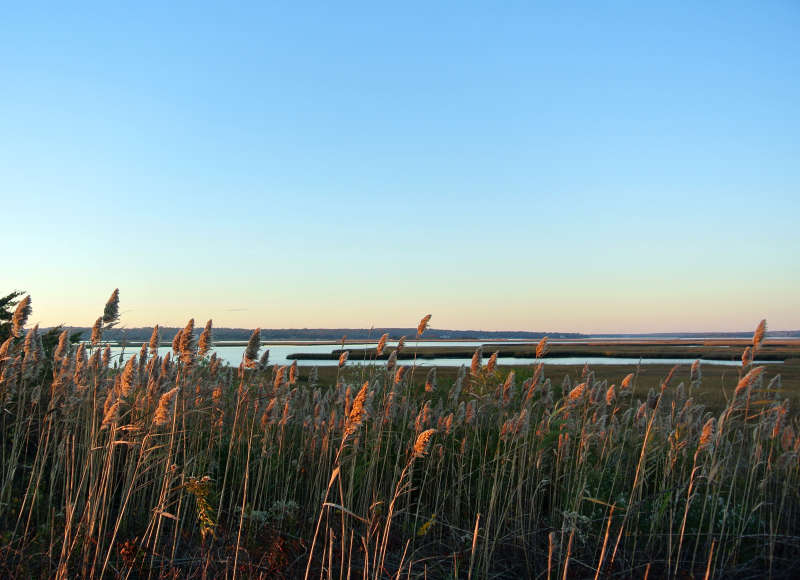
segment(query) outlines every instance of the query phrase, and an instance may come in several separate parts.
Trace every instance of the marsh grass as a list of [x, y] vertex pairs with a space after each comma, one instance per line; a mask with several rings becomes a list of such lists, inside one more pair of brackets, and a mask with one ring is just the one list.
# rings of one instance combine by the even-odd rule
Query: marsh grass
[[[20, 311], [17, 338], [5, 345], [0, 366], [2, 460], [0, 476], [0, 575], [5, 577], [214, 578], [484, 578], [725, 577], [755, 574], [778, 578], [796, 575], [800, 553], [799, 432], [780, 379], [746, 360], [725, 404], [712, 412], [696, 401], [704, 386], [699, 367], [665, 372], [646, 394], [635, 373], [621, 374], [615, 382], [597, 378], [589, 366], [554, 385], [544, 364], [512, 375], [479, 352], [448, 382], [434, 372], [414, 382], [414, 367], [401, 371], [396, 357], [351, 369], [345, 356], [327, 384], [293, 367], [268, 366], [266, 356], [259, 357], [258, 330], [238, 369], [221, 365], [211, 351], [211, 323], [197, 341], [192, 320], [173, 342], [176, 357], [157, 357], [159, 334], [121, 369], [114, 365], [100, 341], [75, 348], [64, 341], [51, 357], [42, 356], [34, 328], [23, 338], [24, 312]], [[100, 324], [116, 324], [117, 292]], [[757, 354], [765, 329], [760, 325], [750, 349]]]

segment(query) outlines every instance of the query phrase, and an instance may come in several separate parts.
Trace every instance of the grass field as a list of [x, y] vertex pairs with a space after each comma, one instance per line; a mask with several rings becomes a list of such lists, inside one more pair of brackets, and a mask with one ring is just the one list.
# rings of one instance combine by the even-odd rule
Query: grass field
[[[800, 437], [790, 401], [799, 385], [797, 364], [730, 367], [558, 367], [549, 365], [512, 369], [478, 353], [468, 368], [427, 371], [397, 355], [368, 366], [342, 365], [318, 370], [262, 364], [256, 332], [238, 369], [221, 365], [210, 349], [211, 327], [197, 334], [192, 321], [174, 342], [173, 357], [157, 357], [158, 335], [121, 369], [110, 366], [101, 331], [117, 319], [113, 303], [98, 322], [92, 344], [73, 346], [64, 337], [52, 353], [44, 352], [34, 328], [23, 333], [24, 311], [15, 320], [15, 334], [0, 349], [0, 444], [0, 577], [123, 578], [650, 578], [796, 577], [800, 569]], [[758, 330], [750, 344], [756, 359], [773, 349]]]

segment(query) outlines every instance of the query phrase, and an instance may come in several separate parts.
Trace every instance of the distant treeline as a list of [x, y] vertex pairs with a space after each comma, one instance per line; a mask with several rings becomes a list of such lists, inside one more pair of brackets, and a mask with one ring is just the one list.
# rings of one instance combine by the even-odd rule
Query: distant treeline
[[[427, 329], [424, 335], [424, 339], [479, 340], [504, 339], [523, 339], [538, 340], [547, 335], [551, 339], [628, 338], [751, 338], [752, 332], [649, 333], [629, 334], [589, 334], [556, 332], [459, 330]], [[339, 341], [344, 335], [349, 340], [377, 340], [383, 333], [388, 333], [390, 340], [405, 337], [412, 340], [416, 335], [417, 328], [375, 328], [371, 329], [359, 328], [277, 329], [261, 329], [261, 340], [324, 340]], [[152, 327], [140, 327], [136, 328], [115, 328], [104, 331], [103, 340], [114, 341], [148, 341], [152, 333]], [[214, 340], [221, 341], [247, 341], [251, 335], [253, 329], [233, 328], [215, 328], [213, 332]], [[800, 329], [791, 331], [771, 331], [766, 334], [770, 338], [789, 338], [800, 337]], [[170, 341], [181, 328], [175, 327], [161, 327], [161, 341]], [[73, 332], [81, 332], [83, 338], [88, 338], [91, 333], [90, 327], [72, 327]], [[198, 335], [202, 329], [202, 325], [195, 330]]]
[[[362, 328], [310, 329], [261, 329], [261, 340], [341, 340], [344, 335], [349, 340], [379, 339], [383, 333], [388, 333], [390, 340], [405, 337], [411, 339], [416, 336], [417, 328], [380, 328], [366, 329]], [[508, 338], [538, 340], [545, 336], [552, 338], [584, 338], [588, 335], [575, 333], [508, 331], [454, 330], [427, 329], [424, 334], [425, 339], [483, 340]], [[124, 339], [130, 341], [148, 341], [152, 333], [152, 326], [139, 328], [115, 328], [104, 331], [103, 340], [116, 341]], [[214, 341], [247, 341], [254, 329], [231, 328], [213, 328]], [[162, 341], [170, 341], [181, 328], [173, 327], [160, 327]], [[91, 335], [91, 327], [72, 327], [73, 331], [83, 332], [83, 338]], [[201, 324], [196, 330], [198, 334], [203, 329]]]

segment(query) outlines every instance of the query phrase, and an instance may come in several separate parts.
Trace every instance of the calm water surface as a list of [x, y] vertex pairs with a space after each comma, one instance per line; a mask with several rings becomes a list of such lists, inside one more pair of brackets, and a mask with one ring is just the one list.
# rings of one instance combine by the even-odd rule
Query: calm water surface
[[[289, 365], [294, 361], [287, 356], [297, 353], [312, 353], [327, 354], [341, 348], [341, 344], [321, 343], [308, 341], [277, 341], [262, 344], [259, 355], [269, 348], [269, 364]], [[695, 358], [647, 358], [611, 357], [565, 357], [563, 358], [547, 358], [544, 362], [549, 365], [616, 365], [659, 364], [663, 365], [692, 364]], [[222, 342], [216, 344], [214, 351], [224, 362], [237, 367], [241, 362], [245, 346], [227, 346]], [[461, 358], [438, 358], [417, 360], [417, 366], [438, 366], [442, 367], [469, 364], [472, 355], [468, 354]], [[445, 346], [465, 346], [475, 348], [483, 344], [490, 348], [493, 343], [485, 341], [427, 341], [426, 345]], [[500, 366], [529, 365], [538, 364], [540, 360], [533, 358], [502, 357], [497, 359]], [[139, 351], [138, 347], [121, 348], [112, 346], [112, 354], [124, 361]], [[334, 359], [321, 359], [319, 360], [297, 360], [299, 366], [334, 366], [339, 362]], [[719, 360], [701, 359], [702, 365], [740, 366], [741, 362], [737, 360]], [[346, 343], [345, 348], [354, 349], [373, 347], [375, 342]], [[529, 340], [502, 341], [502, 344], [532, 344]], [[172, 351], [171, 347], [163, 346], [158, 350], [161, 357]], [[348, 360], [348, 365], [361, 364], [365, 362], [354, 357]], [[781, 364], [781, 361], [756, 361], [760, 364]], [[400, 361], [402, 365], [413, 365], [413, 360]], [[395, 346], [397, 341], [388, 341], [388, 346]], [[415, 341], [407, 341], [407, 345], [412, 346]]]

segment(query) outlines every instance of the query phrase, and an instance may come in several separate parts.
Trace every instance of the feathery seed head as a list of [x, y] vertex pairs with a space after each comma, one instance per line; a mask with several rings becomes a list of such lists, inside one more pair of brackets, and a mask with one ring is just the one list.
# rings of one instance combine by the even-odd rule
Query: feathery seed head
[[384, 333], [380, 338], [376, 347], [376, 356], [381, 356], [386, 345], [386, 344], [388, 337], [388, 333]]
[[177, 386], [172, 389], [161, 396], [153, 418], [153, 422], [154, 426], [162, 426], [168, 423], [173, 413], [174, 408], [174, 404], [178, 390]]
[[634, 378], [634, 374], [630, 373], [623, 379], [620, 385], [620, 390], [624, 390], [630, 388], [632, 384], [632, 382]]
[[420, 321], [418, 325], [417, 332], [417, 336], [421, 336], [427, 328], [431, 318], [431, 314], [426, 314]]
[[244, 355], [244, 361], [245, 367], [250, 368], [254, 367], [258, 358], [258, 353], [260, 349], [260, 341], [261, 329], [257, 327], [252, 333], [245, 350]]
[[60, 333], [57, 346], [54, 352], [54, 362], [58, 364], [61, 362], [64, 357], [67, 353], [69, 348], [69, 330], [64, 330]]
[[535, 355], [536, 358], [539, 359], [543, 358], [546, 354], [548, 345], [547, 346], [548, 337], [546, 336], [541, 339], [537, 345]]
[[749, 345], [745, 349], [742, 355], [742, 367], [746, 367], [753, 363], [753, 351]]
[[395, 367], [397, 359], [397, 350], [393, 350], [390, 354], [388, 359], [386, 365], [387, 370], [391, 371]]
[[212, 346], [212, 320], [208, 320], [205, 326], [203, 331], [200, 336], [198, 342], [198, 356], [202, 358], [211, 350]]
[[110, 328], [119, 321], [119, 289], [114, 289], [105, 306], [102, 318], [102, 322], [106, 328]]
[[475, 351], [471, 360], [470, 373], [474, 376], [479, 374], [482, 364], [482, 347], [479, 346]]
[[158, 353], [158, 349], [160, 345], [160, 329], [158, 324], [154, 325], [150, 340], [149, 341], [149, 347], [151, 356], [156, 356]]
[[183, 363], [190, 366], [194, 361], [196, 354], [196, 345], [194, 335], [194, 319], [191, 318], [181, 333], [179, 341], [180, 358]]
[[136, 358], [136, 354], [128, 360], [120, 377], [120, 384], [121, 394], [126, 397], [129, 396], [134, 385], [135, 380]]
[[487, 363], [487, 367], [486, 368], [487, 372], [491, 373], [494, 372], [496, 366], [497, 360], [499, 353], [498, 351], [495, 351], [490, 357]]
[[703, 449], [707, 448], [711, 443], [713, 439], [716, 420], [712, 417], [704, 424], [701, 435], [699, 441], [698, 448], [698, 452]]
[[740, 398], [744, 393], [748, 392], [752, 385], [760, 375], [764, 372], [765, 368], [764, 366], [758, 366], [750, 370], [745, 376], [741, 378], [736, 387], [734, 393], [734, 399]]
[[367, 410], [365, 404], [367, 397], [367, 392], [370, 381], [365, 381], [353, 401], [349, 415], [347, 419], [343, 437], [343, 441], [353, 434], [363, 422], [367, 415]]
[[21, 337], [22, 330], [24, 327], [32, 311], [30, 294], [28, 295], [20, 301], [17, 306], [12, 317], [12, 327], [11, 334], [16, 338]]
[[425, 392], [432, 392], [435, 390], [437, 382], [437, 374], [436, 367], [432, 367], [428, 372], [426, 379], [425, 388]]
[[693, 362], [691, 367], [690, 374], [690, 381], [695, 382], [701, 380], [702, 372], [701, 373], [700, 360], [698, 359]]
[[588, 384], [584, 382], [579, 384], [572, 389], [569, 393], [567, 397], [568, 402], [572, 403], [575, 402], [582, 397], [585, 392]]
[[181, 336], [183, 333], [183, 329], [179, 329], [173, 339], [172, 344], [172, 348], [173, 354], [177, 357], [180, 352], [180, 346]]
[[261, 370], [265, 370], [268, 368], [269, 360], [269, 356], [270, 352], [269, 349], [265, 349], [261, 356], [259, 360], [259, 367]]
[[95, 322], [92, 328], [91, 333], [91, 338], [90, 338], [92, 346], [97, 346], [102, 339], [102, 317], [99, 317]]
[[436, 429], [428, 429], [420, 433], [415, 442], [413, 449], [413, 458], [423, 458], [428, 452], [433, 434], [436, 432]]
[[766, 334], [767, 326], [766, 319], [762, 319], [755, 331], [753, 337], [753, 350], [758, 349], [762, 344]]

